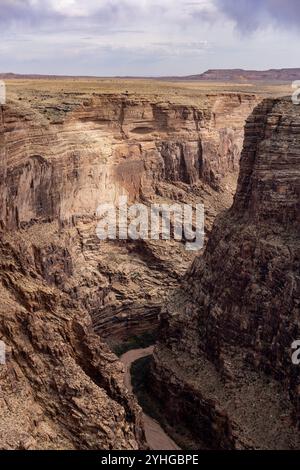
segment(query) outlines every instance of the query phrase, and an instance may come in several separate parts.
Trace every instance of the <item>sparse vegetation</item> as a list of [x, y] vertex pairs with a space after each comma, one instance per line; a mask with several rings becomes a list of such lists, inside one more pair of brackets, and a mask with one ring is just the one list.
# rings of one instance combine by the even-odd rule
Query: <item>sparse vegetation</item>
[[188, 105], [203, 105], [207, 93], [238, 93], [256, 94], [266, 96], [282, 96], [290, 93], [290, 85], [275, 83], [232, 83], [193, 81], [164, 81], [145, 79], [137, 79], [133, 80], [121, 79], [50, 79], [28, 79], [6, 80], [8, 100], [22, 100], [22, 104], [30, 101], [31, 107], [41, 111], [47, 107], [47, 114], [51, 116], [56, 113], [61, 117], [79, 105], [84, 105], [90, 103], [91, 98], [106, 94], [122, 94], [127, 98], [139, 96], [150, 99]]

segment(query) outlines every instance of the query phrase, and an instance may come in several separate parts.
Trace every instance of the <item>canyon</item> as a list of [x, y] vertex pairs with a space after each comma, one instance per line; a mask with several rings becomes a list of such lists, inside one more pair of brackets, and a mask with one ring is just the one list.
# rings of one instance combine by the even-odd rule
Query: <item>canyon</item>
[[[145, 434], [145, 438], [148, 445], [151, 450], [180, 450], [174, 441], [168, 436], [159, 423], [144, 412], [142, 417]], [[124, 381], [127, 388], [131, 393], [134, 393], [134, 387], [132, 381], [132, 365], [143, 358], [152, 356], [154, 348], [154, 345], [147, 348], [135, 350], [130, 350], [121, 356], [120, 361], [125, 365], [125, 377]]]
[[153, 393], [161, 406], [174, 433], [181, 429], [182, 437], [191, 448], [228, 449], [299, 449], [299, 393], [300, 387], [299, 370], [292, 362], [292, 344], [300, 333], [300, 237], [300, 121], [299, 108], [289, 98], [280, 100], [264, 100], [247, 120], [238, 187], [233, 206], [217, 219], [203, 256], [196, 258], [179, 289], [174, 293], [162, 315], [159, 342], [155, 350], [151, 380]]
[[[85, 85], [81, 91], [70, 90], [64, 81], [46, 85], [41, 80], [10, 85], [7, 105], [1, 106], [0, 129], [0, 340], [6, 344], [6, 364], [0, 366], [0, 448], [5, 449], [102, 449], [131, 450], [147, 448], [142, 411], [124, 378], [124, 367], [113, 351], [134, 336], [160, 333], [152, 365], [151, 387], [165, 409], [170, 433], [174, 427], [183, 428], [185, 442], [193, 448], [270, 448], [270, 438], [277, 439], [279, 449], [299, 445], [293, 431], [297, 421], [298, 379], [286, 351], [298, 331], [299, 313], [299, 159], [299, 128], [297, 109], [283, 100], [267, 99], [254, 93], [201, 91], [198, 99], [179, 95], [176, 88], [173, 95], [106, 91]], [[97, 207], [103, 203], [115, 203], [119, 196], [127, 196], [130, 202], [205, 204], [207, 248], [197, 256], [185, 250], [184, 242], [159, 240], [127, 241], [121, 240], [101, 241], [96, 237]], [[246, 135], [237, 194], [233, 202], [244, 138], [244, 128], [247, 118]], [[274, 417], [266, 430], [261, 424], [267, 420], [261, 409]], [[260, 398], [253, 409], [245, 406], [259, 394]], [[81, 85], [76, 82], [71, 86], [80, 89]]]
[[91, 316], [95, 331], [104, 338], [121, 340], [129, 335], [140, 334], [156, 326], [159, 312], [167, 292], [174, 287], [192, 259], [182, 243], [148, 242], [99, 242], [96, 233], [96, 210], [101, 203], [115, 203], [122, 194], [128, 197], [129, 202], [140, 201], [145, 204], [178, 202], [194, 204], [200, 200], [206, 204], [206, 227], [209, 232], [216, 215], [231, 204], [242, 145], [245, 119], [258, 101], [255, 95], [204, 95], [200, 108], [118, 95], [84, 97], [67, 95], [62, 105], [43, 103], [43, 96], [27, 103], [20, 102], [2, 109], [2, 147], [0, 223], [4, 231], [10, 233], [17, 231], [30, 242], [34, 238], [34, 260], [40, 275], [49, 283], [58, 286], [74, 300], [78, 300]]

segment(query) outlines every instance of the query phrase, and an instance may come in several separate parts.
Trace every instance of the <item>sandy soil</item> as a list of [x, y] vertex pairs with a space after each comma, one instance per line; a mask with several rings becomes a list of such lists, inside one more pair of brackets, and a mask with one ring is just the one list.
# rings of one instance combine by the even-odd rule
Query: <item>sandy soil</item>
[[[146, 440], [151, 450], [180, 450], [176, 443], [168, 436], [159, 424], [159, 423], [144, 413], [143, 414], [144, 426], [145, 430]], [[142, 349], [132, 350], [124, 354], [120, 359], [125, 367], [125, 377], [124, 381], [127, 388], [132, 394], [132, 389], [130, 369], [133, 362], [137, 360], [150, 355], [153, 353], [154, 347], [152, 346], [148, 348]]]
[[256, 94], [265, 97], [273, 97], [291, 95], [291, 83], [286, 84], [268, 83], [246, 83], [202, 82], [164, 81], [145, 79], [136, 80], [124, 79], [48, 79], [35, 80], [25, 79], [17, 80], [5, 80], [8, 100], [21, 100], [23, 106], [27, 102], [39, 112], [43, 112], [45, 105], [56, 107], [75, 106], [96, 94], [127, 94], [131, 97], [138, 96], [158, 102], [169, 102], [188, 105], [201, 105], [207, 94], [230, 93], [237, 93]]

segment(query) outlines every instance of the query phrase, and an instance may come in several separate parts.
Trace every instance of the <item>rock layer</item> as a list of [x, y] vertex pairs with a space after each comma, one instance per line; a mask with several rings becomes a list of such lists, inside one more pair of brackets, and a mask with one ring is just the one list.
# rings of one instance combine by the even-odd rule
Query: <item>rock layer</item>
[[119, 195], [126, 194], [134, 200], [139, 197], [146, 198], [155, 194], [156, 186], [161, 182], [193, 184], [201, 180], [218, 189], [220, 180], [229, 173], [237, 170], [243, 139], [243, 128], [245, 120], [257, 101], [254, 95], [229, 95], [207, 96], [201, 109], [167, 103], [153, 103], [148, 101], [119, 96], [100, 96], [86, 101], [72, 110], [61, 108], [56, 109], [46, 118], [32, 106], [16, 105], [2, 107], [1, 146], [1, 206], [0, 218], [2, 226], [8, 229], [20, 228], [36, 221], [58, 220], [64, 223], [76, 217], [94, 216], [99, 203], [105, 201], [114, 202]]
[[[56, 282], [74, 297], [81, 300], [93, 317], [95, 329], [103, 335], [120, 337], [150, 329], [158, 315], [165, 291], [173, 288], [178, 277], [184, 272], [192, 258], [180, 243], [100, 243], [96, 236], [96, 210], [99, 204], [105, 202], [115, 203], [120, 195], [128, 195], [129, 202], [139, 200], [145, 203], [177, 201], [191, 203], [204, 201], [208, 207], [207, 224], [208, 230], [216, 214], [231, 203], [231, 185], [224, 186], [221, 181], [225, 176], [235, 178], [243, 139], [244, 121], [258, 100], [254, 95], [229, 94], [204, 96], [202, 107], [196, 107], [150, 101], [142, 98], [117, 95], [101, 95], [83, 99], [67, 96], [70, 101], [46, 107], [41, 98], [27, 104], [20, 102], [2, 107], [0, 188], [0, 224], [4, 230], [25, 230], [37, 224], [52, 224], [48, 234], [47, 246], [43, 243], [35, 248], [41, 271], [47, 281]], [[56, 248], [54, 240], [57, 229], [69, 236], [61, 244], [60, 253], [67, 249], [63, 256], [55, 254]]]
[[217, 220], [203, 257], [196, 258], [182, 288], [177, 290], [161, 320], [161, 339], [155, 353], [153, 371], [155, 396], [159, 398], [167, 411], [170, 424], [181, 427], [186, 438], [197, 448], [240, 449], [279, 449], [300, 448], [299, 431], [299, 368], [292, 363], [292, 343], [300, 338], [300, 230], [300, 116], [298, 107], [284, 100], [266, 100], [257, 107], [247, 122], [238, 188], [232, 208]]
[[142, 448], [144, 441], [139, 407], [123, 385], [123, 369], [115, 356], [93, 331], [90, 317], [79, 305], [52, 283], [48, 284], [40, 273], [30, 235], [26, 238], [22, 234], [6, 235], [1, 232], [0, 255], [0, 292], [1, 298], [0, 337], [6, 346], [6, 364], [0, 366], [0, 423], [0, 449], [113, 449], [126, 450]]
[[190, 259], [182, 247], [175, 244], [151, 243], [100, 242], [96, 236], [96, 209], [101, 202], [115, 202], [119, 195], [127, 195], [130, 201], [171, 201], [194, 202], [201, 197], [209, 202], [208, 219], [211, 223], [218, 211], [226, 206], [231, 199], [230, 188], [223, 187], [222, 178], [236, 172], [242, 139], [244, 121], [257, 100], [251, 95], [206, 96], [201, 108], [148, 101], [135, 96], [95, 96], [82, 100], [79, 96], [65, 97], [66, 102], [53, 104], [53, 97], [47, 98], [51, 105], [46, 106], [42, 98], [25, 103], [21, 100], [1, 107], [0, 138], [0, 295], [0, 340], [6, 344], [7, 364], [0, 367], [0, 447], [6, 449], [136, 449], [145, 446], [140, 416], [140, 409], [123, 384], [123, 367], [95, 332], [103, 338], [122, 338], [154, 328], [166, 292], [173, 287]]

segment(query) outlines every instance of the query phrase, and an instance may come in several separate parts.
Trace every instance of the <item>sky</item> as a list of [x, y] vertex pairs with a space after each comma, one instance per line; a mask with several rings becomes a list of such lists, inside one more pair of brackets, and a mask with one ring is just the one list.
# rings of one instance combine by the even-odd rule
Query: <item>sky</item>
[[268, 69], [273, 68], [300, 67], [300, 0], [65, 0], [0, 0], [0, 72], [72, 75], [119, 76], [162, 76], [199, 74], [209, 69], [222, 68]]

